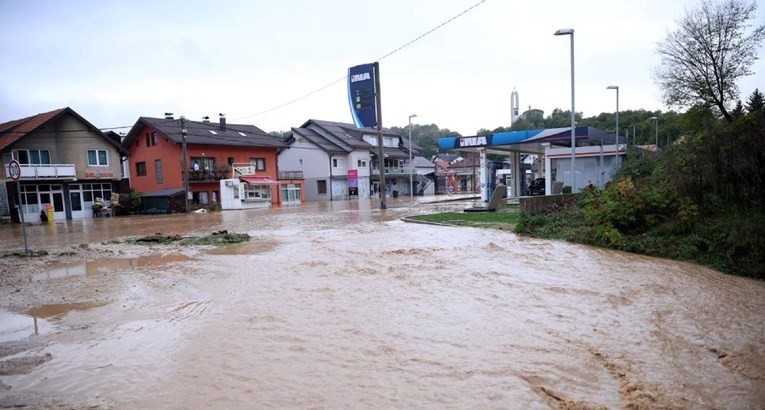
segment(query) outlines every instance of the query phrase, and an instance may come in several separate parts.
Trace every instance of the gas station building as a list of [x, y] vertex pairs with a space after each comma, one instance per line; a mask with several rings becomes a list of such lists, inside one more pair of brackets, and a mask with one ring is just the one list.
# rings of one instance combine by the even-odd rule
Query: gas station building
[[557, 194], [552, 187], [571, 186], [574, 193], [589, 185], [603, 186], [610, 180], [613, 173], [621, 164], [627, 150], [626, 139], [589, 126], [575, 127], [575, 146], [573, 154], [575, 168], [573, 178], [571, 174], [572, 148], [571, 127], [533, 130], [502, 132], [484, 135], [461, 137], [444, 137], [439, 139], [438, 146], [441, 151], [479, 152], [480, 158], [480, 176], [481, 196], [482, 200], [488, 200], [497, 180], [496, 171], [487, 167], [486, 154], [498, 154], [506, 157], [511, 165], [510, 177], [507, 181], [509, 198], [521, 196], [521, 179], [527, 176], [522, 172], [521, 159], [522, 155], [536, 155], [543, 159], [544, 168], [541, 173], [545, 179], [545, 194]]

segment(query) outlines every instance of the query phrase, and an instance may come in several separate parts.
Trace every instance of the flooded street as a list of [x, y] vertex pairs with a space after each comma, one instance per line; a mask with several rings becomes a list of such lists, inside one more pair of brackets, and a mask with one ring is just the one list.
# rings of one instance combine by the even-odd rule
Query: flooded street
[[[50, 400], [86, 407], [145, 408], [618, 408], [760, 408], [765, 402], [765, 283], [721, 274], [698, 266], [559, 242], [524, 238], [502, 231], [405, 223], [398, 218], [409, 215], [463, 209], [471, 203], [415, 204], [401, 197], [380, 212], [375, 202], [359, 201], [306, 204], [302, 207], [200, 214], [110, 218], [28, 227], [30, 248], [51, 250], [52, 256], [42, 262], [0, 258], [0, 364], [0, 387], [0, 407]], [[252, 235], [250, 242], [219, 249], [109, 243], [116, 239], [153, 233], [200, 235], [223, 229]], [[0, 226], [0, 252], [23, 250], [19, 226]]]

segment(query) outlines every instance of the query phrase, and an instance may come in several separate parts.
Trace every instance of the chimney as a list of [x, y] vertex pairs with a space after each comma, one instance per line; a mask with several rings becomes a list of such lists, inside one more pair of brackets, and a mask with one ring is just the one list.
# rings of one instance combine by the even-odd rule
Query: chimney
[[220, 130], [224, 132], [226, 131], [226, 121], [225, 114], [221, 113], [219, 114], [220, 118]]
[[170, 113], [166, 112], [165, 115], [165, 119], [173, 120], [174, 118], [173, 113]]
[[210, 121], [209, 116], [205, 116], [203, 117], [202, 118], [202, 122], [207, 123], [211, 122]]

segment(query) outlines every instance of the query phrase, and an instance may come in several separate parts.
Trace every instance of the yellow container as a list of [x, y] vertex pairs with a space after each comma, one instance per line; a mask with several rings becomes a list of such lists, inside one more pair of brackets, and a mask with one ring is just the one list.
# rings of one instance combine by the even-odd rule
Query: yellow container
[[48, 224], [53, 224], [54, 222], [54, 209], [52, 205], [51, 204], [47, 204], [46, 208], [46, 212], [48, 220]]

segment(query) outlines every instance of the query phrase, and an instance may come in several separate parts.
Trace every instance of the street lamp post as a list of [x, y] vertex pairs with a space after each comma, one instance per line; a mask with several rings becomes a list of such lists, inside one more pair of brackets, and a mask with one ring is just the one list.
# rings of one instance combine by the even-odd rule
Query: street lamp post
[[571, 161], [572, 193], [576, 193], [575, 162], [575, 152], [576, 148], [575, 137], [575, 86], [574, 63], [574, 29], [559, 29], [554, 34], [555, 36], [566, 35], [570, 35], [570, 47], [571, 69]]
[[615, 86], [611, 85], [613, 86], [608, 86], [607, 89], [615, 89], [616, 91], [616, 114], [615, 118], [616, 124], [616, 142], [618, 145], [619, 141], [619, 86]]
[[408, 116], [409, 126], [408, 124], [409, 141], [409, 158], [410, 194], [410, 198], [413, 198], [413, 173], [412, 152], [412, 139], [411, 126], [412, 128], [411, 119], [418, 116], [415, 114], [413, 114]]
[[658, 117], [654, 116], [655, 117], [650, 117], [650, 120], [654, 120], [655, 122], [655, 140], [656, 149], [657, 153], [659, 149], [658, 132]]
[[633, 145], [637, 144], [636, 143], [636, 128], [635, 124], [632, 125], [633, 135]]
[[615, 117], [616, 127], [616, 139], [615, 144], [616, 148], [615, 159], [615, 163], [619, 157], [618, 151], [619, 139], [619, 134], [620, 130], [619, 125], [619, 86], [612, 85], [607, 87], [608, 90], [612, 89], [616, 90], [616, 113]]

